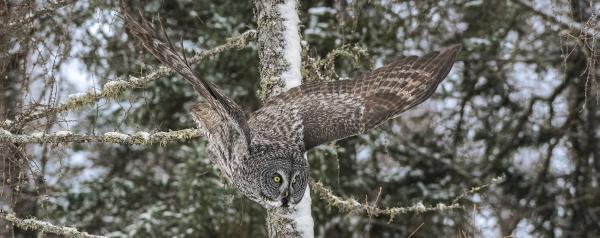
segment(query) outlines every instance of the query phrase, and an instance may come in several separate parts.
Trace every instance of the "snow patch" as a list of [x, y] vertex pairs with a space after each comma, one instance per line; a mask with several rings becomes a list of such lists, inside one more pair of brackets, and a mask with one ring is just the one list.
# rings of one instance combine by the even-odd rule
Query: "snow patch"
[[336, 12], [337, 12], [335, 8], [327, 7], [315, 7], [308, 9], [308, 13], [312, 15], [323, 15], [327, 13], [330, 14], [336, 14]]
[[476, 1], [472, 1], [468, 2], [464, 5], [465, 7], [478, 6], [482, 5], [484, 3], [480, 0], [474, 0]]
[[7, 118], [4, 122], [5, 125], [9, 126], [14, 123], [13, 122], [13, 121], [8, 119]]
[[121, 140], [125, 140], [129, 139], [129, 135], [117, 132], [107, 132], [103, 134], [108, 137], [117, 138]]
[[40, 132], [35, 132], [30, 135], [34, 138], [42, 138], [44, 137], [44, 133]]
[[59, 131], [54, 134], [57, 136], [68, 136], [73, 134], [73, 132], [69, 131]]
[[486, 45], [486, 46], [491, 44], [491, 43], [488, 39], [475, 37], [471, 37], [473, 38], [468, 38], [465, 40], [467, 44], [472, 45]]
[[119, 85], [125, 84], [128, 82], [121, 80], [113, 80], [115, 81], [106, 82], [108, 83], [104, 84], [104, 89], [115, 87], [117, 87]]
[[285, 81], [285, 90], [301, 85], [301, 75], [300, 71], [301, 63], [301, 57], [300, 55], [301, 51], [299, 31], [298, 27], [299, 19], [296, 9], [296, 0], [287, 0], [285, 3], [278, 6], [280, 14], [284, 19], [283, 23], [284, 27], [284, 36], [285, 44], [283, 52], [284, 52], [284, 57], [288, 62], [290, 64], [288, 70], [282, 74], [282, 77]]
[[67, 96], [67, 100], [74, 100], [78, 98], [80, 98], [86, 95], [86, 93], [76, 93], [74, 94], [70, 94]]
[[2, 129], [0, 129], [0, 135], [12, 135], [9, 131]]
[[135, 132], [135, 136], [138, 136], [144, 139], [145, 140], [149, 140], [150, 138], [150, 133], [141, 131], [136, 133]]

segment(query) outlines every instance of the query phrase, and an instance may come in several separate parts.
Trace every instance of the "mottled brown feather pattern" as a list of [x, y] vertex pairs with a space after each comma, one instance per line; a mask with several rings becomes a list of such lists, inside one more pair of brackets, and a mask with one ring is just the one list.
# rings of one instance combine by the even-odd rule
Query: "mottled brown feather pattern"
[[[297, 204], [303, 197], [309, 176], [308, 163], [303, 155], [306, 150], [323, 143], [362, 133], [391, 118], [419, 104], [431, 96], [440, 82], [447, 76], [461, 47], [454, 46], [441, 53], [431, 53], [419, 58], [414, 56], [406, 57], [356, 79], [331, 82], [316, 82], [303, 84], [273, 98], [247, 119], [239, 106], [227, 97], [210, 82], [200, 79], [186, 62], [160, 34], [147, 21], [138, 22], [125, 11], [122, 15], [128, 29], [154, 57], [183, 76], [207, 102], [191, 106], [191, 114], [208, 140], [208, 151], [211, 159], [225, 176], [242, 194], [266, 207], [287, 206], [288, 196], [282, 197], [283, 191], [290, 191], [289, 204]], [[272, 178], [273, 174], [278, 174], [289, 181], [293, 178], [298, 178], [296, 185], [290, 183], [286, 186], [273, 186]]]
[[302, 135], [305, 151], [320, 144], [354, 135], [363, 133], [390, 118], [394, 117], [407, 110], [421, 103], [431, 96], [440, 82], [444, 79], [451, 69], [461, 46], [455, 45], [440, 53], [434, 52], [421, 57], [410, 56], [402, 58], [390, 64], [355, 79], [330, 82], [319, 82], [307, 83], [292, 89], [268, 102], [260, 109], [251, 116], [250, 122], [251, 128], [276, 128], [289, 124], [291, 120], [298, 120], [289, 115], [291, 111], [298, 111], [300, 115], [293, 115], [302, 121], [302, 131], [298, 132], [295, 128], [286, 128], [286, 130], [268, 130], [264, 133], [276, 134], [275, 137], [286, 138]]
[[[246, 116], [238, 105], [225, 95], [209, 81], [201, 80], [193, 71], [182, 56], [178, 54], [163, 36], [149, 23], [142, 18], [140, 23], [124, 10], [121, 15], [129, 31], [142, 45], [148, 51], [161, 62], [177, 72], [186, 80], [191, 83], [196, 92], [202, 96], [206, 102], [192, 106], [189, 110], [206, 138], [210, 141], [208, 145], [208, 151], [212, 154], [211, 159], [228, 179], [238, 177], [239, 167], [244, 167], [243, 163], [245, 159], [249, 157], [251, 133], [247, 123]], [[252, 193], [243, 193], [252, 197]], [[250, 185], [244, 185], [250, 189]]]
[[226, 120], [232, 122], [230, 126], [235, 126], [236, 128], [249, 144], [249, 130], [245, 115], [239, 106], [229, 98], [224, 95], [218, 88], [209, 81], [199, 79], [181, 55], [177, 53], [164, 37], [158, 34], [157, 30], [142, 18], [140, 23], [125, 11], [122, 16], [126, 25], [129, 30], [141, 43], [150, 53], [162, 63], [168, 66], [183, 76], [183, 78], [190, 82], [196, 91], [205, 99], [212, 109]]

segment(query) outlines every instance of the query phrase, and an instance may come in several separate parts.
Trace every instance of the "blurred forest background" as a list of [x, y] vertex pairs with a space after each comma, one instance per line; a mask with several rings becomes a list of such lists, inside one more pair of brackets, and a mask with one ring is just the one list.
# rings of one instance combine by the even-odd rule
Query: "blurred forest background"
[[[485, 184], [494, 177], [505, 175], [505, 181], [468, 197], [461, 202], [467, 209], [400, 215], [389, 222], [389, 216], [371, 217], [364, 214], [349, 214], [332, 207], [313, 193], [313, 213], [316, 237], [409, 237], [458, 237], [600, 237], [600, 62], [600, 2], [589, 0], [493, 0], [311, 1], [299, 1], [303, 47], [303, 80], [335, 80], [354, 77], [403, 55], [421, 55], [459, 42], [464, 48], [454, 69], [428, 102], [366, 134], [316, 148], [307, 153], [313, 178], [326, 184], [338, 196], [374, 203], [382, 207], [448, 203], [469, 188]], [[20, 218], [35, 217], [60, 225], [73, 226], [90, 233], [119, 237], [266, 237], [265, 211], [228, 187], [205, 156], [203, 138], [164, 145], [125, 145], [105, 143], [30, 144], [0, 143], [0, 163], [3, 185], [0, 195], [0, 210], [15, 212]], [[5, 0], [0, 5], [0, 77], [0, 120], [11, 134], [52, 133], [67, 130], [80, 134], [99, 135], [113, 130], [124, 133], [178, 130], [195, 126], [184, 108], [197, 99], [193, 89], [178, 76], [162, 77], [126, 94], [119, 99], [103, 99], [69, 112], [50, 115], [9, 129], [5, 120], [62, 104], [73, 94], [89, 90], [128, 75], [141, 76], [159, 64], [125, 33], [115, 1], [72, 1], [14, 29], [6, 24], [52, 4], [45, 1]], [[140, 9], [147, 18], [160, 16], [171, 40], [188, 55], [223, 44], [227, 38], [255, 28], [253, 1], [221, 0], [128, 1], [132, 9]], [[256, 95], [259, 77], [256, 45], [252, 43], [241, 50], [228, 50], [194, 65], [199, 75], [216, 83], [250, 113], [261, 105]], [[28, 237], [36, 235], [0, 221], [0, 237]]]

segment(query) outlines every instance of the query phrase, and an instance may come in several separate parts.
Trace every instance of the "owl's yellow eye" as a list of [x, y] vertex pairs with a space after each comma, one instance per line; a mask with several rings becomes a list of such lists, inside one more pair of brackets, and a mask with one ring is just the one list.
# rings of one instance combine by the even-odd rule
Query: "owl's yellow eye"
[[273, 178], [273, 181], [277, 183], [280, 183], [281, 181], [281, 177], [279, 175], [275, 175]]

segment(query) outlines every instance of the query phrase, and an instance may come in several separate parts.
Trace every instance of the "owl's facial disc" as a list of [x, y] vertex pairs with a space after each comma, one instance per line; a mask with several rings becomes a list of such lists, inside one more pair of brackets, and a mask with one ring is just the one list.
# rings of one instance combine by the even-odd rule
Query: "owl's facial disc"
[[294, 206], [302, 200], [307, 182], [308, 171], [306, 162], [297, 164], [287, 160], [281, 160], [279, 161], [273, 161], [273, 166], [262, 171], [261, 176], [263, 185], [260, 193], [264, 203], [271, 207], [285, 207]]

